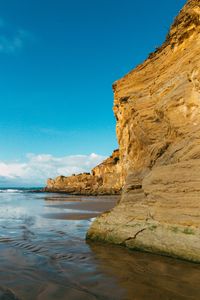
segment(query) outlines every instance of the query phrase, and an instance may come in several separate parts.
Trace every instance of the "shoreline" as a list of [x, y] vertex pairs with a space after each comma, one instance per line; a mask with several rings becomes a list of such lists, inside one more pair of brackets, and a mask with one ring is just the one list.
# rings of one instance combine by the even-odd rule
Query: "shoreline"
[[[60, 196], [54, 197], [52, 194], [51, 197], [43, 197], [46, 203], [45, 207], [48, 208], [58, 209], [58, 208], [63, 210], [63, 212], [57, 213], [58, 212], [52, 213], [47, 213], [43, 214], [43, 217], [52, 219], [69, 220], [75, 220], [73, 221], [82, 220], [87, 220], [95, 218], [99, 216], [103, 213], [110, 211], [117, 203], [119, 201], [119, 197], [115, 196], [79, 196], [75, 195], [71, 196], [69, 195], [58, 197]], [[69, 211], [64, 212], [68, 209]]]
[[64, 190], [55, 190], [55, 189], [53, 190], [44, 188], [43, 190], [37, 190], [32, 192], [41, 193], [45, 193], [60, 194], [64, 194], [72, 196], [74, 195], [75, 196], [86, 196], [90, 197], [95, 196], [121, 196], [121, 192], [111, 193], [105, 192], [99, 193], [93, 192], [95, 193], [91, 192], [81, 192], [83, 193], [77, 192], [71, 192], [71, 193]]

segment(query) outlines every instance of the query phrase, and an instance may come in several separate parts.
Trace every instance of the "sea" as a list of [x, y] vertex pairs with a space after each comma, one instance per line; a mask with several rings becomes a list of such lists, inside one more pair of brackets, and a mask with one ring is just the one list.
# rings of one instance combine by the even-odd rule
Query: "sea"
[[128, 250], [120, 246], [106, 244], [88, 241], [85, 238], [87, 230], [94, 218], [105, 210], [111, 209], [116, 203], [118, 197], [81, 197], [62, 194], [40, 193], [33, 189], [26, 189], [0, 188], [0, 300], [48, 300], [101, 300], [157, 300], [200, 299], [200, 265], [162, 256]]

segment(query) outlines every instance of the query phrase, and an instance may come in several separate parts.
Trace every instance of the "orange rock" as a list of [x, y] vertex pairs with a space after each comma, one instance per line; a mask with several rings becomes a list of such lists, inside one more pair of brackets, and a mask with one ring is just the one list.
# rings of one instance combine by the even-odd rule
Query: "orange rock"
[[119, 158], [119, 151], [115, 150], [111, 156], [102, 163], [94, 168], [91, 173], [85, 173], [77, 175], [69, 176], [70, 177], [60, 176], [54, 179], [48, 179], [47, 184], [45, 191], [52, 192], [64, 192], [72, 194], [92, 195], [103, 194], [120, 194], [123, 182], [121, 180], [121, 170]]
[[115, 99], [114, 104], [114, 111], [117, 121], [117, 134], [119, 145], [119, 152], [121, 176], [121, 182], [125, 181], [120, 203], [108, 214], [103, 214], [93, 223], [88, 233], [88, 238], [102, 240], [124, 245], [130, 248], [165, 254], [173, 256], [200, 262], [200, 0], [190, 0], [183, 8], [172, 26], [164, 44], [143, 63], [113, 85]]

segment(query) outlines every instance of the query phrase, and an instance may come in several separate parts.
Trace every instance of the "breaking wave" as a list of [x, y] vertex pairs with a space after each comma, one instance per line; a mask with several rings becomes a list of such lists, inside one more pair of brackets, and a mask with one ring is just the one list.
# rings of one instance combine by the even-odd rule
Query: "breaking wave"
[[24, 190], [16, 189], [0, 189], [0, 193], [20, 193], [24, 192]]

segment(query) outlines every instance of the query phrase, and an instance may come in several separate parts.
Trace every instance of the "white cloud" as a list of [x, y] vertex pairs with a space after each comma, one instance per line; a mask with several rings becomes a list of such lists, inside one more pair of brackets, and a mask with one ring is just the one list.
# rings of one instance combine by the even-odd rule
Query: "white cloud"
[[75, 173], [76, 174], [84, 172], [89, 172], [95, 166], [103, 161], [106, 157], [93, 153], [89, 155], [75, 155], [60, 157], [56, 157], [52, 155], [48, 154], [42, 154], [38, 155], [32, 154], [27, 154], [25, 162], [20, 162], [8, 163], [0, 161], [0, 185], [8, 187], [9, 186], [41, 186], [45, 185], [47, 178], [51, 177], [55, 177], [61, 175], [67, 176]]
[[14, 28], [14, 30], [9, 24], [5, 23], [3, 19], [1, 17], [0, 19], [0, 30], [1, 28], [0, 35], [0, 52], [3, 53], [9, 54], [13, 54], [21, 50], [28, 41], [32, 40], [31, 34], [27, 31], [18, 28]]

